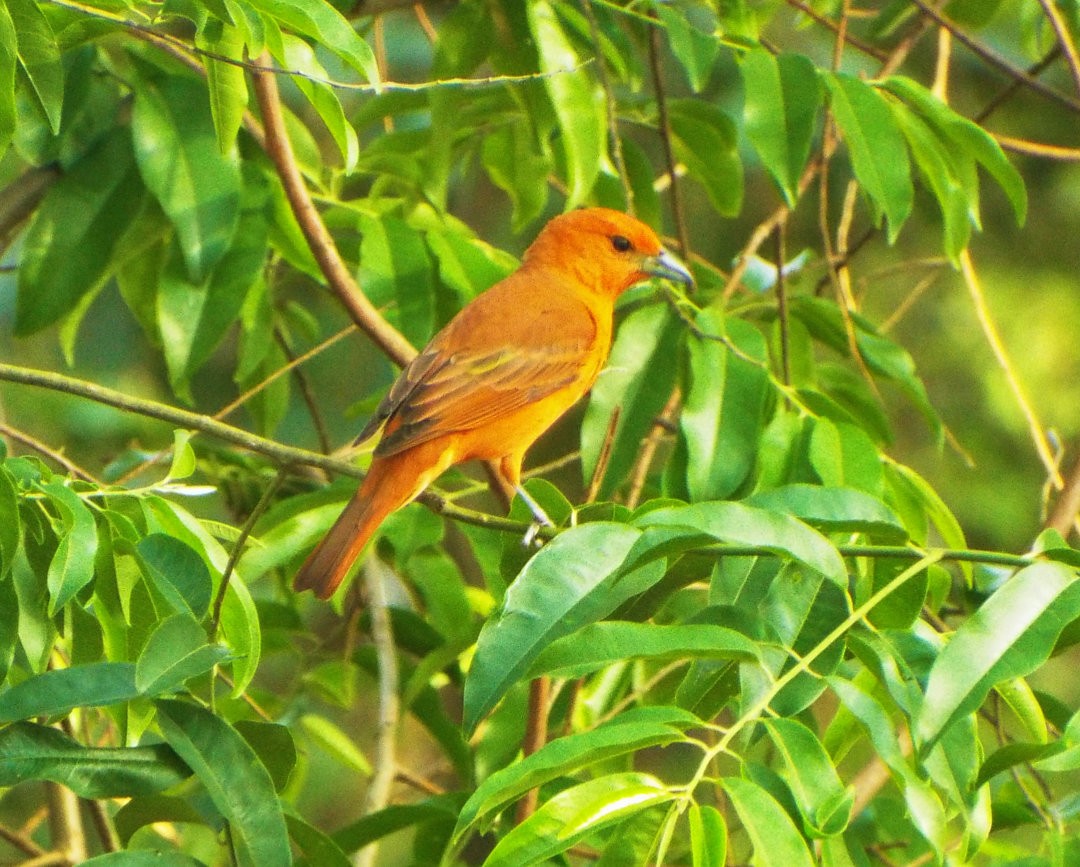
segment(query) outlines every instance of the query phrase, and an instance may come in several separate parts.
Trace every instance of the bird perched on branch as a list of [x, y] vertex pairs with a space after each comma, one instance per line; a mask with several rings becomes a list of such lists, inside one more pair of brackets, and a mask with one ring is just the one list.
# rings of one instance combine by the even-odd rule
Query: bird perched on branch
[[383, 427], [367, 476], [337, 521], [300, 567], [293, 584], [297, 591], [312, 589], [321, 599], [331, 596], [386, 516], [412, 500], [449, 467], [474, 458], [494, 462], [505, 484], [521, 496], [540, 523], [551, 523], [521, 485], [521, 465], [527, 448], [591, 388], [607, 358], [612, 340], [614, 304], [621, 292], [652, 276], [692, 284], [691, 273], [662, 247], [654, 231], [633, 217], [608, 209], [590, 207], [552, 218], [526, 251], [520, 268], [469, 302], [430, 342], [401, 373], [356, 442], [361, 443]]

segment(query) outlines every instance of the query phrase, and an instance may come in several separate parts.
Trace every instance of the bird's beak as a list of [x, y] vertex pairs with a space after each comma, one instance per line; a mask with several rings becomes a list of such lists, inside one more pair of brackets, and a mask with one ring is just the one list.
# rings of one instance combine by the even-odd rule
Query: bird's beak
[[649, 275], [678, 282], [692, 287], [695, 281], [689, 269], [665, 249], [661, 249], [657, 255], [648, 257], [643, 261], [642, 270]]

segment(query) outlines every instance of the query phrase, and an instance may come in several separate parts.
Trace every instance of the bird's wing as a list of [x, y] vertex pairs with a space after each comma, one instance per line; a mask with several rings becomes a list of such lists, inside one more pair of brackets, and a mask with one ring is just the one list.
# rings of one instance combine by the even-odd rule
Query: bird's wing
[[578, 341], [535, 347], [502, 347], [487, 351], [464, 351], [446, 355], [440, 354], [413, 369], [412, 364], [404, 371], [387, 399], [395, 398], [386, 415], [391, 421], [376, 451], [377, 455], [393, 454], [444, 434], [475, 429], [566, 388], [583, 378], [590, 354], [589, 345]]

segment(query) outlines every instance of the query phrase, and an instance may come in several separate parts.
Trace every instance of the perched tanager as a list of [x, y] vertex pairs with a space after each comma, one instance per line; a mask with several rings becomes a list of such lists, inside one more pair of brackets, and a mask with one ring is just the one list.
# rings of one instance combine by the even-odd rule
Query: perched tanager
[[363, 442], [382, 426], [382, 434], [364, 481], [333, 526], [300, 567], [293, 584], [298, 591], [312, 589], [321, 599], [331, 596], [380, 524], [390, 513], [413, 500], [448, 467], [473, 459], [493, 461], [507, 486], [517, 491], [541, 523], [551, 523], [520, 485], [521, 467], [526, 449], [592, 387], [608, 356], [612, 340], [614, 304], [621, 292], [652, 276], [692, 284], [689, 270], [664, 249], [653, 230], [633, 217], [601, 207], [568, 212], [549, 221], [525, 253], [520, 268], [469, 302], [404, 369], [356, 441]]

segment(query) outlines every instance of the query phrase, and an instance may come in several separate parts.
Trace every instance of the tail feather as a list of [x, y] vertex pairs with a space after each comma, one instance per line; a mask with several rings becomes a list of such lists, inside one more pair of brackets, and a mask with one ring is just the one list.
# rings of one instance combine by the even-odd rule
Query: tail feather
[[298, 592], [310, 589], [321, 599], [328, 599], [344, 579], [384, 516], [372, 521], [372, 500], [364, 495], [362, 489], [351, 499], [342, 513], [326, 535], [312, 551], [298, 571], [294, 579], [294, 589]]
[[332, 595], [344, 579], [371, 537], [389, 514], [409, 502], [453, 461], [453, 451], [443, 443], [431, 442], [416, 449], [377, 458], [372, 463], [361, 487], [349, 502], [335, 523], [301, 566], [294, 579], [294, 588], [297, 592], [312, 589], [319, 598], [326, 599]]

